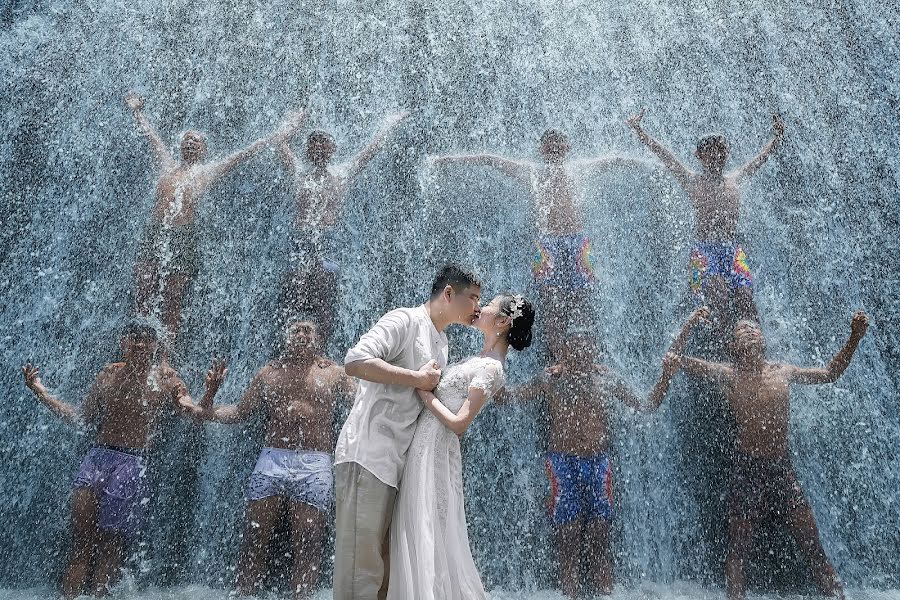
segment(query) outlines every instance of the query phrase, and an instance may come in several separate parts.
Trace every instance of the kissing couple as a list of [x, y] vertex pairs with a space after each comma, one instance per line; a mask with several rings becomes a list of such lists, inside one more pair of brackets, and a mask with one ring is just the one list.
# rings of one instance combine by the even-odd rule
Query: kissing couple
[[[437, 598], [472, 600], [487, 598], [469, 546], [463, 494], [460, 437], [485, 404], [505, 385], [505, 360], [509, 349], [523, 350], [531, 344], [535, 310], [530, 302], [518, 294], [502, 294], [481, 307], [481, 283], [474, 274], [456, 265], [446, 265], [436, 274], [428, 302], [416, 308], [398, 308], [384, 315], [345, 356], [346, 373], [361, 380], [354, 405], [342, 429], [335, 450], [336, 536], [334, 582], [334, 600], [431, 600]], [[453, 323], [475, 327], [485, 335], [482, 352], [448, 366], [448, 341], [444, 329]]]

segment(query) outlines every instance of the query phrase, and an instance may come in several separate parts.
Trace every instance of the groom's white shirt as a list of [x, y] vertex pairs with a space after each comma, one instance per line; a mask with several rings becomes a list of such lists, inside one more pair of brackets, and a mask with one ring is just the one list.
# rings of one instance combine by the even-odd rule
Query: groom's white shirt
[[[354, 462], [368, 470], [387, 485], [398, 488], [408, 449], [415, 432], [417, 419], [422, 407], [415, 389], [401, 385], [387, 385], [361, 380], [353, 407], [340, 433], [335, 450], [335, 464]], [[424, 306], [414, 308], [400, 308], [387, 313], [346, 353], [345, 364], [375, 358], [381, 359], [395, 366], [413, 370], [417, 370], [431, 360], [436, 360], [442, 369], [448, 364], [448, 341], [446, 335], [435, 328]]]

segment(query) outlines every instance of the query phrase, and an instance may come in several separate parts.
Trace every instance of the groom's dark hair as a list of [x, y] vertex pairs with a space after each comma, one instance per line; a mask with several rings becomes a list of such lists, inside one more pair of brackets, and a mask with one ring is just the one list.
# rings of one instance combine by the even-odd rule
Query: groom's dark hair
[[438, 296], [443, 292], [448, 284], [458, 293], [463, 291], [469, 287], [482, 287], [482, 284], [476, 275], [470, 271], [465, 269], [458, 265], [450, 263], [440, 269], [436, 275], [432, 285], [431, 294], [432, 299]]

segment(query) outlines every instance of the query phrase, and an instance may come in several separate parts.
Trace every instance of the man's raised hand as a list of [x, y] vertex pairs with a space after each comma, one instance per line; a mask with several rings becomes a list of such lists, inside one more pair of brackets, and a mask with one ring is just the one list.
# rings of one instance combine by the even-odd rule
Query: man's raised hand
[[643, 118], [647, 109], [642, 108], [639, 113], [633, 116], [626, 120], [626, 124], [630, 127], [634, 129], [639, 129]]
[[125, 98], [125, 102], [128, 107], [134, 112], [142, 110], [144, 104], [143, 100], [137, 92], [131, 90], [126, 94]]
[[441, 371], [437, 362], [437, 361], [432, 360], [421, 367], [418, 372], [418, 380], [419, 382], [415, 388], [425, 391], [430, 391], [436, 388], [440, 381], [441, 375]]
[[779, 139], [783, 138], [785, 130], [785, 122], [778, 113], [772, 115], [772, 126], [775, 137]]
[[273, 136], [275, 144], [279, 144], [286, 143], [302, 126], [306, 118], [306, 109], [302, 109], [288, 113], [285, 117], [281, 125]]
[[864, 311], [860, 310], [853, 315], [851, 326], [851, 334], [861, 339], [866, 333], [869, 323], [869, 317]]
[[702, 306], [693, 311], [689, 317], [688, 321], [692, 327], [693, 326], [701, 322], [710, 323], [710, 309], [706, 306]]
[[42, 383], [39, 377], [39, 373], [38, 368], [30, 363], [25, 364], [21, 370], [25, 380], [25, 385], [33, 392], [38, 393], [39, 389], [43, 387]]
[[212, 405], [214, 397], [221, 385], [228, 371], [226, 360], [215, 355], [211, 369], [207, 373], [205, 378], [206, 392], [201, 400], [201, 407], [208, 410]]

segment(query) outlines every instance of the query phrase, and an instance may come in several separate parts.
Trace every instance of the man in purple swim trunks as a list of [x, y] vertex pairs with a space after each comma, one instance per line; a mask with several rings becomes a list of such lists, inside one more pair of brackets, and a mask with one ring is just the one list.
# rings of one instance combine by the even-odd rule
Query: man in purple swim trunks
[[335, 407], [340, 400], [349, 401], [355, 393], [356, 382], [345, 374], [344, 369], [319, 356], [322, 340], [317, 325], [307, 321], [297, 321], [288, 326], [283, 350], [279, 357], [262, 367], [237, 405], [212, 406], [210, 397], [206, 404], [195, 405], [185, 398], [182, 407], [197, 418], [229, 424], [243, 422], [260, 410], [269, 415], [265, 443], [247, 485], [246, 525], [237, 571], [237, 588], [240, 595], [257, 595], [265, 575], [268, 544], [279, 520], [285, 512], [290, 520], [293, 549], [292, 592], [295, 599], [307, 598], [318, 584], [328, 513], [332, 504], [334, 481], [332, 470], [334, 443], [332, 424]]
[[[142, 485], [145, 454], [160, 418], [180, 402], [190, 402], [188, 390], [177, 372], [172, 368], [155, 364], [158, 346], [156, 329], [135, 321], [125, 328], [120, 343], [122, 354], [121, 361], [109, 364], [101, 369], [81, 407], [64, 402], [52, 394], [43, 384], [35, 366], [27, 363], [22, 369], [26, 386], [59, 417], [78, 427], [96, 427], [95, 443], [85, 456], [73, 483], [71, 522], [73, 542], [61, 591], [65, 598], [72, 599], [86, 592], [102, 596], [118, 578], [126, 542], [140, 527], [140, 508], [145, 495]], [[206, 402], [211, 402], [221, 382], [225, 365], [217, 360], [206, 378]]]

